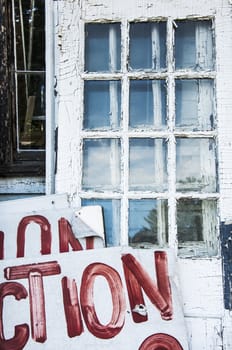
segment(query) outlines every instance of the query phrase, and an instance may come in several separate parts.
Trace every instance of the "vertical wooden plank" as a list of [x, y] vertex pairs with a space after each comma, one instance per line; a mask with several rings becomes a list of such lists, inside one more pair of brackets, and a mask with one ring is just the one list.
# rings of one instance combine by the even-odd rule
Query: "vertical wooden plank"
[[12, 128], [10, 116], [10, 95], [9, 91], [11, 82], [9, 70], [10, 64], [9, 60], [10, 42], [9, 19], [9, 1], [5, 0], [0, 0], [0, 51], [0, 128], [1, 132], [0, 143], [0, 165], [3, 165], [11, 160], [11, 128]]
[[224, 303], [225, 309], [232, 310], [232, 223], [230, 222], [222, 222], [220, 226], [221, 249], [222, 253], [223, 273], [223, 278], [224, 298]]

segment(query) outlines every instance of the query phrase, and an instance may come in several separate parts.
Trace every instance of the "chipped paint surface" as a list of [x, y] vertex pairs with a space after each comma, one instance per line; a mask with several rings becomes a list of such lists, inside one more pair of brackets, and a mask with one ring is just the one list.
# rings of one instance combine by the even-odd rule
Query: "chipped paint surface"
[[[56, 181], [56, 192], [60, 193], [67, 192], [73, 200], [80, 204], [81, 184], [81, 165], [80, 150], [82, 146], [81, 141], [81, 129], [83, 106], [84, 21], [122, 21], [122, 31], [125, 35], [127, 28], [127, 21], [134, 20], [161, 19], [166, 18], [171, 28], [174, 19], [193, 18], [213, 18], [215, 26], [216, 56], [216, 68], [215, 72], [216, 80], [217, 122], [218, 155], [219, 192], [215, 194], [215, 198], [219, 198], [219, 218], [220, 222], [232, 219], [232, 124], [231, 120], [232, 110], [232, 62], [231, 58], [232, 42], [232, 22], [231, 18], [232, 10], [230, 1], [226, 0], [187, 1], [181, 0], [152, 1], [134, 0], [123, 1], [107, 0], [99, 0], [77, 1], [68, 0], [54, 2], [57, 17], [55, 25], [56, 35], [56, 76], [57, 80], [56, 93], [57, 123], [59, 127], [58, 159]], [[189, 345], [191, 350], [217, 350], [221, 349], [228, 350], [232, 348], [231, 316], [224, 308], [222, 282], [221, 258], [207, 259], [179, 259], [180, 275], [182, 283], [184, 311], [189, 331]], [[170, 237], [170, 245], [176, 248], [175, 215], [174, 210], [170, 218], [172, 230]], [[122, 53], [122, 59], [126, 60], [128, 43], [126, 37], [123, 42]], [[168, 43], [170, 51], [172, 50], [172, 41], [170, 37]], [[173, 78], [170, 74], [170, 89], [173, 83]], [[170, 176], [174, 178], [175, 166], [173, 163], [173, 172]], [[172, 108], [169, 112], [174, 114], [174, 102]], [[125, 97], [123, 109], [127, 107]], [[202, 194], [202, 198], [207, 198], [207, 194]], [[173, 64], [169, 56], [169, 65]], [[185, 77], [186, 71], [181, 77]]]

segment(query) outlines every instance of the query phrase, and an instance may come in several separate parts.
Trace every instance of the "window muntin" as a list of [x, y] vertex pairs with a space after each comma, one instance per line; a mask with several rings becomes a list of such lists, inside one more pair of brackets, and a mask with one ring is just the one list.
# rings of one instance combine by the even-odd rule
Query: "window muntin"
[[45, 150], [45, 2], [40, 0], [23, 0], [12, 0], [14, 32], [14, 55], [15, 59], [14, 64], [15, 84], [16, 88], [15, 92], [16, 114], [16, 127], [17, 147], [18, 151], [23, 150]]
[[[111, 152], [109, 165], [113, 159], [116, 169], [117, 186], [112, 186], [111, 180], [101, 180], [101, 185], [84, 186], [85, 170], [82, 180], [81, 198], [88, 206], [88, 201], [97, 200], [117, 200], [120, 205], [120, 214], [117, 218], [121, 221], [113, 224], [119, 229], [120, 244], [130, 244], [134, 246], [144, 246], [152, 244], [163, 246], [176, 243], [179, 236], [178, 248], [180, 253], [194, 255], [203, 254], [214, 255], [217, 251], [217, 193], [216, 144], [215, 79], [213, 41], [213, 21], [205, 20], [131, 22], [121, 31], [129, 37], [122, 37], [122, 44], [120, 49], [114, 45], [107, 45], [112, 48], [111, 53], [122, 58], [121, 71], [116, 70], [109, 77], [107, 72], [83, 73], [83, 82], [102, 79], [108, 81], [114, 79], [120, 81], [121, 89], [121, 98], [116, 98], [117, 109], [121, 114], [120, 127], [115, 130], [106, 125], [96, 131], [88, 129], [82, 133], [83, 145], [92, 132], [94, 138], [114, 140], [116, 132], [122, 150], [115, 155], [115, 151]], [[181, 203], [186, 203], [190, 224], [185, 227], [181, 218]], [[140, 51], [138, 62], [132, 59], [144, 38], [146, 49]], [[151, 210], [157, 210], [150, 220], [153, 232], [144, 223]], [[194, 215], [200, 218], [195, 236], [190, 232], [193, 228]], [[148, 236], [137, 240], [132, 237], [145, 230]], [[103, 161], [98, 167], [107, 170], [109, 178], [114, 174], [108, 172], [109, 166], [105, 166]], [[177, 54], [177, 48], [187, 51], [183, 56]], [[90, 161], [97, 163], [99, 159], [96, 154]], [[86, 158], [84, 146], [83, 165]], [[111, 237], [110, 229], [105, 235]], [[85, 89], [85, 99], [89, 99]], [[188, 31], [184, 26], [189, 23]], [[198, 213], [191, 216], [191, 211]], [[191, 249], [197, 244], [197, 249]], [[86, 116], [84, 112], [84, 124]], [[136, 224], [133, 218], [140, 224]]]

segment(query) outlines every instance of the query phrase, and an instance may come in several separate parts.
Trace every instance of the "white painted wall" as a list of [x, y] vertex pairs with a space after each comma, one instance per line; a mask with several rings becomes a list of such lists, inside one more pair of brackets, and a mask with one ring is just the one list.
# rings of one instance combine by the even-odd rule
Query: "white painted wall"
[[[217, 73], [216, 82], [219, 153], [219, 165], [218, 163], [220, 190], [219, 194], [220, 200], [219, 221], [223, 221], [232, 219], [232, 119], [232, 100], [231, 96], [232, 86], [232, 6], [229, 0], [195, 0], [191, 1], [181, 0], [148, 1], [136, 0], [90, 0], [84, 1], [60, 0], [54, 2], [54, 11], [57, 15], [54, 25], [56, 38], [55, 69], [57, 77], [56, 119], [59, 127], [58, 160], [58, 166], [55, 181], [55, 193], [62, 193], [67, 192], [78, 204], [80, 184], [80, 169], [81, 161], [79, 157], [80, 137], [80, 117], [83, 108], [82, 91], [80, 76], [83, 63], [83, 48], [82, 44], [83, 30], [83, 21], [93, 21], [98, 19], [119, 20], [125, 24], [125, 20], [165, 17], [181, 18], [203, 16], [215, 18], [216, 45], [216, 69]], [[189, 333], [189, 345], [191, 350], [207, 350], [232, 349], [231, 315], [223, 309], [223, 300], [221, 258], [217, 257], [209, 259], [179, 259], [179, 269], [183, 295], [183, 306]]]

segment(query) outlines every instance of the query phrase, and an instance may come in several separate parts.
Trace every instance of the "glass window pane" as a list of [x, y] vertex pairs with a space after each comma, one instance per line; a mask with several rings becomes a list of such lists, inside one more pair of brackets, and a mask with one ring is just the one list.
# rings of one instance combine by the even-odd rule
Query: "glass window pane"
[[119, 126], [121, 111], [121, 83], [118, 81], [85, 81], [84, 94], [84, 129], [98, 129], [102, 128], [113, 129], [118, 128]]
[[178, 138], [176, 141], [176, 154], [177, 168], [176, 175], [177, 185], [176, 183], [177, 190], [184, 191], [193, 191], [212, 192], [216, 191], [216, 162], [215, 143], [213, 139], [195, 138], [187, 139], [189, 138]]
[[130, 127], [134, 128], [151, 127], [158, 129], [160, 129], [166, 126], [166, 84], [164, 80], [131, 80], [130, 83], [129, 110], [129, 123]]
[[82, 200], [82, 204], [83, 206], [94, 205], [98, 205], [102, 207], [103, 211], [104, 226], [105, 234], [106, 245], [107, 247], [114, 246], [119, 246], [120, 242], [120, 200], [110, 199], [111, 200], [105, 199], [84, 199]]
[[37, 0], [32, 1], [30, 0], [18, 1], [20, 0], [14, 0], [15, 21], [16, 41], [16, 69], [21, 70], [45, 70], [45, 54], [44, 56], [45, 48], [45, 1]]
[[190, 130], [194, 131], [199, 130], [205, 131], [206, 130], [212, 130], [214, 127], [214, 84], [213, 80], [209, 79], [196, 79], [182, 80], [176, 79], [176, 126], [182, 128], [186, 130]]
[[118, 190], [120, 186], [120, 141], [117, 139], [90, 139], [84, 140], [83, 149], [83, 189], [87, 190], [89, 189], [93, 189], [97, 191], [108, 190]]
[[99, 71], [108, 72], [113, 72], [121, 70], [121, 40], [120, 23], [90, 23], [85, 25], [85, 33], [86, 37], [85, 44], [85, 71], [95, 72]]
[[129, 146], [129, 186], [130, 190], [147, 190], [164, 191], [167, 187], [167, 179], [166, 158], [167, 148], [166, 143], [164, 139], [147, 139], [143, 138], [139, 139], [130, 139]]
[[197, 199], [183, 199], [178, 201], [177, 206], [177, 218], [178, 240], [179, 242], [194, 241], [203, 241], [203, 222], [202, 213], [201, 200]]
[[176, 21], [177, 26], [175, 34], [175, 59], [176, 69], [186, 69], [203, 70], [212, 70], [214, 67], [213, 46], [214, 48], [213, 42], [212, 23], [210, 20], [200, 21], [187, 21]]
[[44, 74], [19, 74], [17, 78], [17, 107], [19, 143], [20, 148], [27, 149], [45, 149], [45, 78]]
[[146, 243], [163, 245], [167, 242], [168, 232], [168, 221], [167, 217], [168, 209], [167, 200], [141, 199], [143, 200], [129, 200], [129, 241], [130, 245], [140, 245]]
[[130, 27], [129, 58], [129, 68], [132, 70], [147, 70], [160, 71], [166, 68], [166, 22], [146, 22], [144, 23], [131, 23]]
[[208, 252], [212, 249], [217, 248], [210, 245], [212, 237], [216, 237], [217, 223], [217, 202], [214, 200], [186, 199], [180, 199], [177, 203], [177, 227], [179, 247], [183, 249], [184, 245], [181, 244], [184, 242], [206, 242], [208, 246], [207, 248]]

